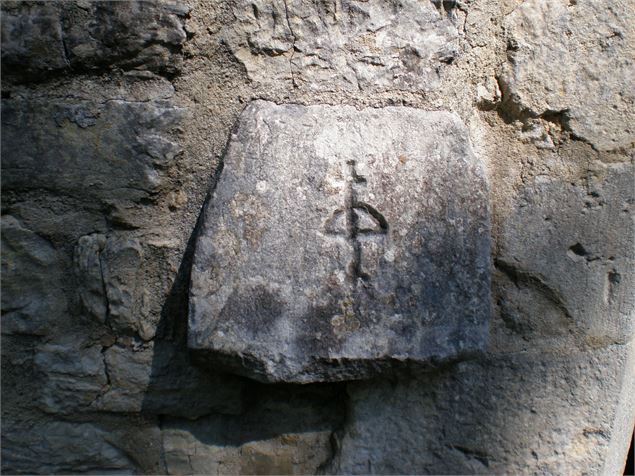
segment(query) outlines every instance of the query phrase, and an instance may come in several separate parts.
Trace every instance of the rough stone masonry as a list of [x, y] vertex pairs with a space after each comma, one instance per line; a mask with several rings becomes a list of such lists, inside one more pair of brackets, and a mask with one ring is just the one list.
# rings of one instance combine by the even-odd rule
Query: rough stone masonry
[[4, 474], [621, 474], [635, 416], [635, 167], [635, 4], [630, 0], [235, 0], [5, 1], [1, 4], [2, 306], [1, 467]]

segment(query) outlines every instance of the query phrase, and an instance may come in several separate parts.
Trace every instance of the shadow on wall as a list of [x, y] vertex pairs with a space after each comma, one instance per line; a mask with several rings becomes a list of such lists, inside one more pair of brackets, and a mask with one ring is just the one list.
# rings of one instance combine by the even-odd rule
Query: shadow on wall
[[150, 380], [142, 403], [142, 413], [159, 416], [162, 433], [163, 459], [164, 470], [169, 473], [192, 474], [305, 474], [318, 472], [333, 456], [333, 433], [342, 426], [345, 415], [345, 387], [341, 385], [266, 385], [244, 378], [200, 368], [190, 358], [187, 345], [188, 296], [190, 275], [195, 241], [201, 220], [200, 216], [195, 229], [190, 238], [174, 283], [163, 307], [155, 341]]

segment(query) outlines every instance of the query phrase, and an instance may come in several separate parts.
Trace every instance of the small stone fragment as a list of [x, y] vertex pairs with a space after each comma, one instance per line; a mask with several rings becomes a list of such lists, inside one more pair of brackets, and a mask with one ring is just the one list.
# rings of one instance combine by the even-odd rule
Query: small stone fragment
[[140, 309], [142, 292], [140, 273], [143, 255], [142, 246], [138, 240], [114, 236], [107, 237], [100, 234], [93, 234], [80, 238], [75, 250], [75, 270], [78, 277], [80, 299], [86, 312], [100, 323], [106, 324], [116, 331], [124, 333], [140, 332], [143, 321], [143, 316]]

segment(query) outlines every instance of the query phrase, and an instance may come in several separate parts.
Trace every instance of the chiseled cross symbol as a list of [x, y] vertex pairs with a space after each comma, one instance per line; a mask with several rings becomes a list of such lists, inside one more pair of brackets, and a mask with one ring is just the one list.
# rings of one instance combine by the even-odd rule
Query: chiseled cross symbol
[[347, 275], [351, 283], [355, 284], [358, 280], [367, 281], [370, 277], [362, 270], [361, 259], [361, 249], [360, 236], [367, 235], [383, 235], [387, 233], [388, 224], [383, 215], [370, 205], [357, 199], [356, 187], [366, 185], [367, 181], [365, 177], [358, 175], [354, 160], [348, 160], [346, 164], [346, 187], [344, 201], [344, 207], [334, 211], [325, 224], [325, 230], [328, 234], [344, 236], [352, 246], [353, 256], [347, 267]]

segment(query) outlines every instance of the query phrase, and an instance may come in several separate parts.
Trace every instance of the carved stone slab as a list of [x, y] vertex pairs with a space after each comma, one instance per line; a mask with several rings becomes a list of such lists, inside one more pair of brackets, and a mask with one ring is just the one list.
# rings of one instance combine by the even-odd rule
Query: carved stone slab
[[364, 378], [399, 365], [428, 364], [461, 356], [485, 346], [489, 311], [490, 225], [487, 187], [482, 165], [471, 150], [467, 130], [458, 117], [446, 112], [429, 112], [403, 107], [358, 110], [352, 107], [279, 105], [258, 100], [244, 109], [224, 157], [224, 168], [206, 209], [197, 242], [192, 272], [188, 340], [197, 357], [261, 381], [308, 382]]

